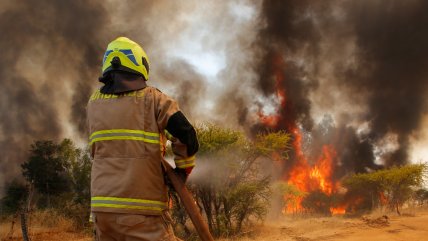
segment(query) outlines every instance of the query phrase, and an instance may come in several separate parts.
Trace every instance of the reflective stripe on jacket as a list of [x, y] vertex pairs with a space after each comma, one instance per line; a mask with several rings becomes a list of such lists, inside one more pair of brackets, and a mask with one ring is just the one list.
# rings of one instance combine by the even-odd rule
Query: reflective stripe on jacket
[[[152, 215], [160, 215], [167, 207], [167, 189], [165, 184], [161, 161], [165, 153], [165, 145], [166, 141], [165, 130], [170, 116], [179, 111], [179, 107], [174, 100], [152, 87], [147, 87], [141, 90], [119, 95], [107, 94], [102, 94], [98, 91], [91, 96], [87, 107], [88, 125], [90, 134], [89, 139], [93, 157], [93, 162], [91, 174], [91, 208], [93, 212], [138, 213]], [[179, 154], [185, 152], [186, 148], [177, 140], [173, 138], [172, 143], [176, 159], [187, 160], [178, 163], [177, 167], [183, 167], [187, 165], [194, 165], [194, 158]]]

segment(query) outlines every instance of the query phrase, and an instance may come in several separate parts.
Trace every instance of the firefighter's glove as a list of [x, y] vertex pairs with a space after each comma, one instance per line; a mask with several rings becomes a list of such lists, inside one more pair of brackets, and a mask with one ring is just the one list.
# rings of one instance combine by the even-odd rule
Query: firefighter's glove
[[184, 183], [186, 183], [188, 175], [186, 172], [186, 170], [181, 168], [175, 168], [174, 171], [177, 175], [183, 182]]

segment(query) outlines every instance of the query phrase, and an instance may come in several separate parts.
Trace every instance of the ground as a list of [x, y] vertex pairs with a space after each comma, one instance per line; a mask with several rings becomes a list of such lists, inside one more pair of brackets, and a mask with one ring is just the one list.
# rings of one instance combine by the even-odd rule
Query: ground
[[[221, 239], [218, 241], [230, 241], [228, 240], [240, 241], [319, 241], [326, 240], [331, 241], [339, 240], [344, 241], [355, 241], [359, 240], [370, 241], [374, 240], [379, 241], [417, 241], [428, 240], [428, 211], [421, 211], [405, 213], [401, 216], [395, 214], [375, 213], [361, 217], [348, 218], [344, 217], [325, 217], [319, 218], [313, 217], [309, 218], [295, 217], [290, 216], [281, 218], [275, 221], [267, 221], [262, 225], [258, 225], [252, 230], [246, 231], [245, 237], [238, 237], [226, 239]], [[43, 228], [34, 226], [30, 231], [31, 241], [88, 241], [92, 240], [90, 233], [79, 233], [65, 230], [60, 227]], [[0, 225], [0, 234], [1, 240], [22, 240], [19, 223], [15, 224], [14, 229], [12, 234], [8, 236], [11, 225], [10, 221]]]
[[[378, 213], [356, 218], [335, 217], [311, 218], [284, 217], [274, 222], [267, 222], [263, 225], [256, 228], [248, 233], [248, 237], [232, 239], [237, 241], [328, 241], [384, 241], [419, 241], [428, 240], [428, 211], [421, 211], [399, 216], [395, 214], [388, 214]], [[226, 241], [231, 239], [223, 239], [220, 241]]]

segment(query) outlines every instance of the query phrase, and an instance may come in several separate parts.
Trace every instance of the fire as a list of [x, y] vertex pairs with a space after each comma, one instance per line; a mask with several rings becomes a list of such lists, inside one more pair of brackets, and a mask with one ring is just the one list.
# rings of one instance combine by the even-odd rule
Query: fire
[[329, 145], [325, 145], [322, 150], [323, 150], [321, 157], [318, 159], [317, 163], [312, 169], [310, 173], [310, 175], [311, 179], [316, 181], [315, 188], [319, 187], [323, 192], [330, 195], [332, 192], [334, 187], [332, 181], [330, 181], [332, 176], [332, 159], [336, 157], [336, 153], [334, 147]]
[[[302, 136], [299, 130], [297, 128], [292, 131], [294, 137], [293, 146], [296, 158], [296, 162], [289, 172], [288, 183], [296, 186], [301, 192], [310, 192], [320, 190], [330, 196], [336, 189], [339, 183], [333, 183], [332, 179], [333, 169], [333, 161], [336, 157], [336, 152], [333, 146], [329, 145], [324, 145], [320, 156], [314, 165], [310, 165], [307, 158], [302, 149]], [[301, 201], [304, 199], [300, 198], [296, 206], [298, 211], [302, 211]], [[338, 213], [342, 212], [340, 208], [333, 208], [332, 206], [331, 213]], [[291, 208], [287, 207], [287, 212], [295, 212]]]
[[[265, 115], [261, 112], [258, 113], [260, 123], [274, 129], [285, 128], [294, 136], [292, 144], [294, 153], [294, 162], [292, 167], [290, 167], [284, 177], [287, 182], [295, 186], [302, 192], [306, 193], [319, 190], [328, 195], [335, 193], [341, 184], [333, 181], [334, 162], [338, 155], [333, 145], [324, 145], [320, 154], [316, 161], [308, 161], [308, 158], [304, 152], [303, 147], [302, 133], [298, 127], [296, 120], [291, 120], [285, 119], [293, 116], [292, 104], [288, 104], [287, 91], [283, 86], [285, 80], [284, 73], [285, 63], [282, 56], [276, 54], [272, 61], [273, 74], [276, 90], [276, 98], [280, 104], [278, 108], [282, 109], [271, 115]], [[283, 197], [288, 200], [283, 212], [290, 213], [298, 212], [305, 210], [302, 206], [303, 197], [288, 197]], [[333, 214], [344, 214], [346, 207], [331, 207], [329, 211]]]
[[279, 115], [275, 115], [267, 116], [265, 115], [261, 112], [258, 113], [259, 121], [266, 126], [270, 127], [274, 127], [278, 125], [280, 117]]
[[332, 215], [341, 215], [346, 213], [346, 211], [345, 207], [330, 207], [330, 211]]

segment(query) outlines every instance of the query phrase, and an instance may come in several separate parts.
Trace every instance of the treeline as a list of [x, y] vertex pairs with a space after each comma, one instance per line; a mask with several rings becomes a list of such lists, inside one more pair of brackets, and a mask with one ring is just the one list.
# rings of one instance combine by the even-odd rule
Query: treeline
[[29, 158], [21, 165], [22, 173], [25, 183], [18, 178], [6, 184], [5, 196], [1, 201], [1, 209], [3, 215], [14, 214], [18, 212], [25, 212], [37, 209], [56, 209], [62, 214], [72, 219], [77, 226], [83, 227], [87, 226], [89, 220], [90, 206], [90, 180], [91, 162], [89, 154], [86, 149], [77, 148], [75, 144], [69, 139], [65, 139], [58, 143], [51, 141], [36, 141], [31, 145]]
[[397, 212], [397, 214], [400, 214], [400, 209], [407, 201], [414, 201], [419, 205], [425, 204], [428, 200], [428, 190], [423, 187], [424, 181], [427, 177], [428, 168], [427, 164], [412, 164], [408, 165], [381, 170], [370, 173], [357, 174], [347, 177], [343, 182], [343, 186], [347, 188], [347, 192], [345, 198], [347, 198], [350, 204], [350, 208], [357, 210], [372, 209], [380, 207], [386, 207]]

